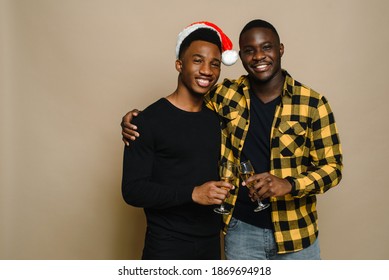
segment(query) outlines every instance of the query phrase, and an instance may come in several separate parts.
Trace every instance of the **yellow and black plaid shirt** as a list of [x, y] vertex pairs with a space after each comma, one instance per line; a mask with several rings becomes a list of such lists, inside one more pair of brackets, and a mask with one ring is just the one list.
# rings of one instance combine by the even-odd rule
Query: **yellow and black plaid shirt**
[[[326, 99], [318, 93], [294, 80], [287, 72], [283, 70], [285, 80], [281, 103], [277, 106], [271, 132], [271, 144], [270, 173], [281, 178], [287, 178], [295, 183], [291, 193], [281, 197], [271, 197], [271, 212], [275, 238], [279, 254], [298, 251], [309, 246], [317, 239], [318, 231], [316, 205], [316, 194], [320, 194], [337, 185], [341, 181], [342, 159], [341, 147], [337, 129], [332, 111]], [[222, 146], [221, 153], [222, 159], [227, 159], [238, 163], [250, 124], [250, 112], [249, 81], [246, 75], [236, 80], [225, 79], [222, 83], [212, 90], [206, 98], [207, 105], [220, 115], [222, 130]], [[237, 198], [238, 191], [236, 189], [234, 194], [227, 199], [227, 203], [233, 208]], [[225, 225], [223, 233], [226, 233], [228, 224], [233, 214], [224, 218]]]

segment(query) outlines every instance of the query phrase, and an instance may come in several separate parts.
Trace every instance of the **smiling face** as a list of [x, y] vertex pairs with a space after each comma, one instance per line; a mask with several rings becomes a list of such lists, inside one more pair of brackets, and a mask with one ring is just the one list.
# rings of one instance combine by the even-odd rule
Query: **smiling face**
[[221, 53], [218, 47], [214, 44], [206, 41], [197, 40], [192, 42], [188, 48], [183, 52], [180, 58], [176, 62], [176, 68], [179, 73], [179, 83], [181, 87], [186, 89], [189, 93], [197, 95], [205, 95], [216, 83], [220, 75], [221, 67]]
[[254, 27], [241, 34], [239, 42], [240, 48], [240, 57], [243, 65], [252, 80], [257, 83], [263, 84], [268, 82], [277, 77], [281, 76], [281, 58], [284, 52], [284, 46], [280, 42], [277, 34], [268, 28], [258, 27]]

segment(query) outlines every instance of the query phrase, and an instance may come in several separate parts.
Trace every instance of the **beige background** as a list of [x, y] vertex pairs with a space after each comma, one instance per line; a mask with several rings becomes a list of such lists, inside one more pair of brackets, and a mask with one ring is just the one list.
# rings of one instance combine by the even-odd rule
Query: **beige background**
[[[339, 0], [261, 1], [218, 1], [200, 0], [194, 1], [66, 0], [0, 0], [0, 187], [0, 259], [138, 259], [141, 253], [145, 223], [142, 210], [127, 206], [122, 200], [120, 190], [123, 147], [119, 124], [123, 114], [133, 108], [143, 108], [157, 99], [170, 93], [175, 89], [177, 73], [174, 68], [174, 51], [176, 35], [185, 25], [198, 20], [209, 20], [219, 24], [235, 43], [242, 27], [251, 19], [262, 18], [275, 24], [286, 47], [282, 65], [297, 79], [328, 97], [336, 116], [344, 151], [344, 179], [338, 187], [319, 197], [319, 220], [322, 255], [323, 259], [389, 259], [388, 176], [388, 94], [387, 85], [389, 38], [389, 2], [384, 0], [354, 1]], [[239, 63], [231, 68], [224, 67], [221, 77], [236, 77], [245, 72]]]

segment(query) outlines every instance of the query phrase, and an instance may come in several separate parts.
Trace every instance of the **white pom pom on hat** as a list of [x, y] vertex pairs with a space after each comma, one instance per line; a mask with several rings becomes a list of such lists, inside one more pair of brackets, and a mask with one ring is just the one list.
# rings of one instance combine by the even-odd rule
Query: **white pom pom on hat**
[[216, 25], [210, 22], [204, 21], [200, 21], [202, 22], [197, 22], [193, 23], [185, 28], [184, 30], [180, 32], [177, 39], [176, 50], [176, 58], [178, 58], [181, 45], [185, 38], [188, 36], [194, 31], [200, 28], [207, 28], [215, 31], [218, 35], [221, 41], [222, 51], [222, 63], [228, 66], [233, 65], [238, 59], [238, 53], [234, 50], [232, 50], [233, 45], [231, 41], [223, 31]]

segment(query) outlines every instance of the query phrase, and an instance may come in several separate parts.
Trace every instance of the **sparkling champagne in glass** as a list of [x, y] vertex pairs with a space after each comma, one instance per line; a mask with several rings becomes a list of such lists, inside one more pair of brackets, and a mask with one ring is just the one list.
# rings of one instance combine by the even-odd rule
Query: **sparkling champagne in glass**
[[[239, 171], [242, 181], [245, 181], [250, 177], [254, 175], [254, 169], [250, 161], [248, 160], [249, 161], [241, 162], [241, 163], [239, 167]], [[263, 210], [270, 206], [270, 204], [263, 204], [260, 199], [257, 199], [258, 207], [257, 206], [254, 210], [254, 212], [258, 212]], [[246, 185], [248, 188], [252, 188], [254, 186], [255, 182], [251, 182], [250, 184]]]
[[[232, 162], [228, 161], [220, 164], [219, 169], [219, 173], [221, 181], [224, 181], [233, 184], [236, 176], [236, 165]], [[221, 205], [217, 208], [213, 209], [216, 213], [226, 215], [230, 213], [230, 211], [226, 209], [224, 205], [224, 200]]]

